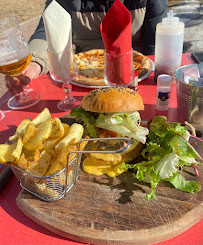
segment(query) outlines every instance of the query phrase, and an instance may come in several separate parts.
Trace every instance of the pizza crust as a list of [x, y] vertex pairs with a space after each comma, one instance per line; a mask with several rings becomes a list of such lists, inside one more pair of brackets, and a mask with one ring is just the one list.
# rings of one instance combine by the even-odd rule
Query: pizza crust
[[107, 86], [103, 78], [95, 80], [96, 79], [89, 78], [82, 76], [77, 76], [73, 81], [80, 84], [92, 86]]
[[[79, 71], [78, 75], [73, 81], [76, 83], [91, 86], [107, 86], [103, 78], [104, 70], [104, 50], [102, 49], [94, 49], [85, 52], [81, 52], [77, 54], [75, 54], [75, 58], [77, 63], [79, 67]], [[151, 64], [148, 58], [139, 52], [134, 50], [133, 51], [133, 64], [134, 68], [138, 73], [138, 77], [140, 77], [144, 75], [148, 72], [149, 72], [151, 68]]]
[[[138, 73], [138, 77], [140, 77], [144, 75], [148, 72], [149, 72], [151, 68], [151, 64], [148, 58], [139, 52], [134, 50], [133, 51], [133, 64], [134, 68]], [[134, 62], [137, 62], [137, 64], [134, 64]], [[139, 60], [139, 64], [138, 62]]]

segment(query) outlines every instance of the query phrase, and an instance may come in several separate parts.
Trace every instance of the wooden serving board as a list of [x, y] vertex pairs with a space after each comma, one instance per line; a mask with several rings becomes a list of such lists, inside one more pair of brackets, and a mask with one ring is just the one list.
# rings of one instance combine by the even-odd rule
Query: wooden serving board
[[[157, 243], [174, 237], [188, 229], [200, 220], [203, 216], [203, 191], [193, 194], [182, 192], [165, 183], [157, 187], [156, 194], [157, 199], [146, 201], [145, 196], [150, 190], [149, 185], [138, 181], [132, 178], [131, 171], [114, 178], [110, 178], [104, 175], [100, 176], [89, 175], [85, 173], [80, 169], [79, 177], [76, 183], [63, 199], [53, 202], [45, 202], [26, 191], [21, 191], [17, 198], [17, 205], [28, 217], [40, 225], [55, 233], [76, 241], [87, 243], [100, 245], [113, 244], [136, 244], [143, 245]], [[185, 177], [189, 180], [200, 180], [203, 187], [203, 166], [198, 166], [198, 169], [200, 177], [196, 177], [193, 168], [187, 168], [184, 172]], [[199, 144], [198, 152], [202, 155], [202, 144]]]

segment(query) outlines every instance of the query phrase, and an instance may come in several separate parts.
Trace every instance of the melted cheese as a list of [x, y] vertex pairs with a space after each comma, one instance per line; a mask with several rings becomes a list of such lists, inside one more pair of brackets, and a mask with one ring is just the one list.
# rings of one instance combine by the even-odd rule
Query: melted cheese
[[115, 166], [107, 163], [108, 164], [103, 164], [96, 162], [93, 161], [88, 158], [86, 158], [83, 163], [83, 169], [86, 173], [91, 174], [98, 176], [101, 175], [106, 174], [110, 177], [112, 177], [112, 178], [121, 174], [126, 171], [124, 170], [120, 170], [119, 165], [119, 164]]
[[83, 169], [86, 173], [98, 176], [99, 175], [107, 174], [108, 176], [113, 178], [114, 177], [119, 175], [126, 171], [127, 170], [120, 170], [119, 165], [123, 162], [127, 163], [134, 159], [135, 157], [135, 152], [132, 150], [138, 147], [139, 148], [138, 153], [142, 148], [142, 143], [141, 145], [139, 141], [133, 139], [132, 143], [128, 149], [120, 153], [115, 154], [109, 154], [95, 153], [87, 154], [87, 158], [84, 160], [83, 165]]

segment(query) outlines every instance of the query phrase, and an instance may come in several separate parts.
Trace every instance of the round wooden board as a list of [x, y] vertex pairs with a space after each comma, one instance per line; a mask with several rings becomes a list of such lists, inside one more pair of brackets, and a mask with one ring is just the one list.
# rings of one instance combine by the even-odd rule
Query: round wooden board
[[[157, 187], [156, 194], [157, 199], [146, 201], [145, 196], [150, 190], [149, 185], [138, 181], [132, 178], [131, 171], [114, 178], [110, 178], [104, 175], [100, 176], [89, 175], [85, 173], [80, 168], [79, 177], [74, 187], [69, 191], [65, 197], [58, 201], [52, 202], [45, 202], [26, 191], [21, 191], [17, 198], [17, 205], [28, 217], [49, 230], [64, 237], [81, 242], [100, 245], [113, 244], [136, 244], [143, 245], [156, 243], [173, 238], [191, 227], [203, 217], [203, 191], [193, 194], [182, 192], [164, 183]], [[184, 172], [185, 177], [189, 180], [195, 180], [199, 179], [203, 186], [203, 166], [198, 166], [198, 170], [201, 177], [196, 177], [193, 168], [187, 168]], [[198, 152], [202, 155], [202, 144], [199, 144]]]
[[[149, 187], [143, 183], [132, 180], [130, 173], [123, 174], [119, 177], [112, 179], [105, 176], [96, 177], [85, 174], [81, 169], [79, 178], [76, 184], [65, 197], [58, 201], [54, 202], [44, 202], [26, 191], [22, 191], [17, 198], [17, 205], [27, 216], [39, 224], [55, 233], [77, 241], [93, 244], [151, 244], [169, 239], [183, 232], [188, 229], [200, 220], [203, 216], [203, 197], [202, 192], [195, 194], [184, 193], [173, 188], [165, 186], [158, 186], [156, 194], [157, 198], [150, 201], [145, 200], [145, 194], [149, 191]], [[199, 172], [203, 177], [203, 169], [201, 165]], [[194, 174], [186, 174], [195, 179]]]

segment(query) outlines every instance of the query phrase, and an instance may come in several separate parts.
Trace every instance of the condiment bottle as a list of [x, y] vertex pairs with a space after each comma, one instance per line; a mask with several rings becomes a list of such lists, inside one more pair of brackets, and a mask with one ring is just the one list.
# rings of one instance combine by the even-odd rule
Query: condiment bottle
[[157, 77], [157, 94], [156, 105], [156, 109], [160, 111], [164, 111], [168, 110], [169, 106], [170, 93], [171, 89], [172, 78], [171, 76], [166, 74], [162, 74]]
[[173, 10], [169, 10], [168, 17], [162, 19], [162, 22], [158, 23], [156, 27], [155, 48], [155, 82], [159, 74], [169, 74], [173, 79], [172, 83], [175, 83], [176, 81], [174, 74], [174, 72], [181, 64], [183, 46], [184, 32], [184, 23], [179, 21], [179, 18], [173, 16]]

